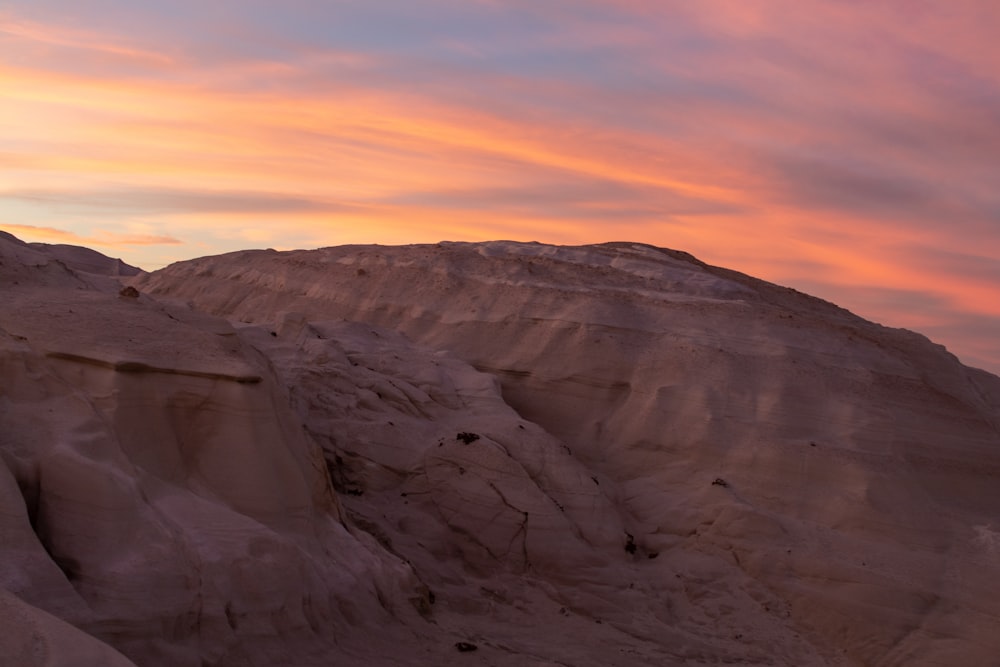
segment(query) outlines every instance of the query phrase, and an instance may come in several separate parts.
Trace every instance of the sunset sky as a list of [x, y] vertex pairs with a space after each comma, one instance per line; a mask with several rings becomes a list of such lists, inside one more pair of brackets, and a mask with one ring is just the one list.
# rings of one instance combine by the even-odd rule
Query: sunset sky
[[24, 240], [87, 245], [152, 271], [172, 261], [251, 247], [286, 249], [357, 243], [391, 244], [504, 238], [569, 244], [629, 240], [689, 251], [701, 259], [815, 294], [886, 325], [915, 329], [944, 344], [968, 364], [1000, 373], [1000, 12], [997, 0], [696, 0], [242, 0], [238, 1], [0, 0], [0, 227]]

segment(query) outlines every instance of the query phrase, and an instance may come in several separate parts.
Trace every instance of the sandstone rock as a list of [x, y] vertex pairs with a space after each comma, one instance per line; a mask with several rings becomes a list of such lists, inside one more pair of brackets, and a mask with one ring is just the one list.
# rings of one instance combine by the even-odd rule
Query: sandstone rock
[[119, 299], [119, 277], [88, 271], [104, 260], [70, 248], [33, 247], [0, 233], [0, 618], [0, 655], [26, 665], [414, 665], [418, 664], [573, 665], [643, 664], [912, 665], [987, 664], [1000, 650], [996, 635], [1000, 491], [1000, 378], [963, 366], [944, 349], [911, 332], [884, 328], [820, 300], [705, 264], [683, 253], [629, 243], [571, 248], [506, 242], [248, 252], [182, 263], [133, 279], [142, 299]]
[[408, 600], [422, 587], [409, 566], [379, 547], [368, 535], [344, 524], [320, 451], [298, 423], [268, 364], [223, 321], [202, 329], [203, 318], [191, 316], [192, 325], [158, 303], [126, 303], [100, 290], [53, 287], [45, 263], [26, 268], [22, 285], [5, 287], [0, 309], [0, 433], [0, 497], [5, 501], [0, 519], [0, 585], [23, 602], [7, 600], [22, 624], [0, 628], [4, 642], [18, 652], [16, 632], [27, 623], [40, 623], [50, 665], [78, 665], [53, 637], [66, 631], [66, 644], [100, 657], [99, 641], [82, 642], [80, 633], [49, 622], [24, 605], [37, 607], [108, 643], [139, 665], [274, 664], [277, 658], [296, 664], [325, 664], [348, 628], [376, 628], [393, 618], [423, 623]]
[[134, 663], [111, 648], [54, 616], [31, 606], [5, 590], [0, 588], [0, 647], [0, 664], [21, 667], [58, 667], [71, 665], [75, 667], [136, 667]]
[[[435, 350], [443, 350], [500, 379], [504, 401], [567, 446], [573, 461], [596, 480], [625, 530], [634, 536], [635, 556], [656, 553], [658, 570], [641, 577], [649, 595], [669, 601], [677, 626], [696, 632], [701, 623], [763, 623], [787, 614], [782, 623], [807, 639], [821, 664], [839, 656], [864, 664], [972, 664], [1000, 651], [995, 633], [997, 565], [990, 558], [994, 520], [1000, 505], [1000, 379], [962, 365], [945, 349], [912, 332], [881, 327], [818, 299], [699, 262], [687, 255], [632, 243], [574, 248], [495, 242], [402, 247], [355, 246], [277, 254], [249, 252], [175, 265], [141, 280], [146, 290], [192, 301], [198, 308], [239, 321], [269, 323], [292, 309], [311, 319], [341, 318], [400, 331]], [[746, 629], [739, 642], [768, 635], [768, 656], [780, 650], [775, 630]], [[479, 443], [441, 448], [449, 466], [471, 469], [455, 458]], [[498, 535], [519, 542], [514, 511], [499, 513], [506, 527]], [[446, 514], [454, 529], [481, 530], [471, 509], [460, 520]], [[584, 603], [591, 611], [624, 596], [607, 592]], [[761, 602], [753, 612], [733, 604], [741, 591]], [[455, 507], [475, 505], [471, 495]]]

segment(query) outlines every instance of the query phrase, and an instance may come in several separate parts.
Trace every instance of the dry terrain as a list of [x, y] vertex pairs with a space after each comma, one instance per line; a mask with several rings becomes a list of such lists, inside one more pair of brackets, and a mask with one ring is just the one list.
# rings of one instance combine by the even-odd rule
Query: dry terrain
[[309, 251], [248, 251], [178, 263], [149, 275], [80, 247], [29, 245], [0, 234], [0, 665], [186, 667], [473, 664], [502, 666], [715, 665], [991, 665], [1000, 659], [1000, 378], [966, 366], [920, 334], [880, 326], [813, 297], [703, 263], [684, 253], [628, 243], [573, 247], [507, 242], [335, 247]]

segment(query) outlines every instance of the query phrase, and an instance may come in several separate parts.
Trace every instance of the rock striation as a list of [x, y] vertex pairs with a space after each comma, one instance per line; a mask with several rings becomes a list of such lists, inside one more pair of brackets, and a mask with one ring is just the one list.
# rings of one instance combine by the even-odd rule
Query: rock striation
[[29, 665], [70, 665], [73, 652], [98, 664], [227, 665], [610, 664], [929, 665], [988, 664], [998, 653], [1000, 500], [1000, 378], [971, 368], [919, 334], [878, 326], [819, 299], [699, 262], [688, 254], [629, 243], [576, 247], [500, 242], [393, 247], [353, 246], [289, 252], [249, 251], [185, 262], [123, 280], [124, 272], [81, 249], [30, 246], [0, 234], [0, 590], [0, 652]]
[[[302, 429], [267, 361], [243, 341], [226, 321], [170, 308], [145, 297], [129, 298], [93, 286], [66, 264], [2, 238], [3, 299], [0, 303], [0, 499], [0, 586], [13, 595], [4, 599], [2, 613], [18, 621], [3, 625], [0, 646], [26, 658], [17, 665], [79, 665], [83, 654], [96, 656], [90, 664], [131, 664], [109, 648], [98, 651], [98, 639], [140, 665], [222, 665], [325, 664], [349, 627], [379, 626], [398, 615], [419, 617], [408, 599], [423, 590], [409, 566], [379, 547], [369, 535], [345, 525], [320, 449]], [[80, 629], [63, 635], [52, 616]], [[34, 643], [24, 648], [28, 626]]]
[[[739, 626], [735, 618], [765, 622], [779, 614], [827, 660], [824, 649], [859, 664], [955, 664], [998, 653], [994, 533], [1000, 501], [1000, 379], [962, 365], [945, 349], [912, 332], [879, 326], [821, 300], [700, 262], [686, 254], [626, 242], [575, 248], [506, 242], [402, 247], [340, 247], [311, 251], [242, 253], [174, 265], [140, 281], [153, 292], [187, 300], [199, 309], [243, 322], [269, 323], [292, 309], [314, 319], [337, 318], [394, 329], [435, 350], [444, 350], [499, 379], [505, 402], [566, 446], [570, 456], [598, 481], [638, 556], [657, 554], [657, 571], [635, 576], [659, 599], [692, 604], [690, 597], [664, 586], [685, 576], [679, 561], [697, 553], [699, 564], [711, 563], [720, 590], [696, 592], [693, 611], [676, 612], [670, 627], [697, 624], [698, 614], [746, 639], [771, 633]], [[760, 586], [779, 602], [762, 602], [753, 613], [734, 604], [746, 580]], [[773, 641], [762, 652], [781, 662]]]

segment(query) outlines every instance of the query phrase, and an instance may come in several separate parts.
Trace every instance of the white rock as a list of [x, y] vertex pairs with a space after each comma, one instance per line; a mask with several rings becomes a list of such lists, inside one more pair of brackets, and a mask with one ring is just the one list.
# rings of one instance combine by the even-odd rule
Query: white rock
[[[444, 350], [501, 380], [504, 401], [567, 445], [577, 468], [595, 477], [624, 530], [632, 533], [637, 554], [659, 554], [640, 576], [629, 564], [606, 562], [601, 577], [613, 583], [635, 576], [650, 597], [670, 601], [673, 627], [709, 642], [707, 630], [741, 636], [736, 647], [766, 635], [762, 650], [779, 662], [851, 660], [865, 664], [975, 664], [1000, 653], [993, 620], [1000, 614], [998, 565], [986, 557], [982, 529], [1000, 512], [1000, 378], [963, 366], [945, 349], [912, 332], [883, 328], [817, 299], [698, 262], [688, 255], [632, 244], [566, 248], [508, 242], [400, 247], [356, 246], [279, 254], [250, 252], [175, 265], [139, 281], [152, 292], [190, 300], [200, 309], [242, 321], [268, 323], [290, 309], [314, 320], [341, 318], [399, 331], [434, 350]], [[459, 491], [440, 511], [452, 529], [499, 543], [509, 540], [512, 564], [521, 562], [516, 510], [486, 502], [498, 479], [521, 479], [485, 438], [477, 451], [448, 443], [427, 474]], [[622, 605], [623, 591], [606, 589], [584, 603], [587, 608]], [[458, 465], [474, 471], [471, 481], [456, 484], [443, 472]], [[537, 510], [528, 486], [509, 491]], [[712, 650], [724, 656], [728, 643], [717, 637]], [[790, 640], [797, 632], [812, 645], [807, 650]], [[768, 602], [742, 607], [741, 595]], [[691, 553], [699, 555], [692, 573], [684, 569]]]
[[984, 665], [1000, 653], [996, 516], [1000, 507], [1000, 378], [970, 369], [920, 335], [877, 326], [820, 300], [704, 264], [683, 253], [626, 243], [571, 248], [509, 242], [399, 247], [358, 246], [286, 253], [252, 251], [182, 263], [132, 280], [139, 296], [120, 296], [113, 262], [77, 249], [30, 246], [0, 234], [0, 615], [0, 654], [28, 665], [213, 665], [607, 664]]

